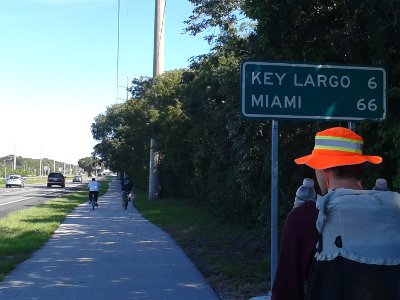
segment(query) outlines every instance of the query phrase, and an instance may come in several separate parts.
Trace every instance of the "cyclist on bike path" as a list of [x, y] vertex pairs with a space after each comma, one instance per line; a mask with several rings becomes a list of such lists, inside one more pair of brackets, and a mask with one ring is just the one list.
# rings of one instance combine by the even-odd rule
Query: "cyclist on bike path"
[[128, 194], [133, 192], [133, 182], [130, 180], [128, 176], [125, 176], [123, 180], [121, 182], [121, 188], [122, 204], [124, 199], [125, 193], [129, 193]]
[[95, 178], [91, 178], [93, 179], [88, 183], [89, 195], [89, 199], [92, 199], [93, 196], [96, 203], [97, 208], [98, 207], [98, 203], [97, 203], [99, 191], [100, 189], [99, 183], [97, 182]]

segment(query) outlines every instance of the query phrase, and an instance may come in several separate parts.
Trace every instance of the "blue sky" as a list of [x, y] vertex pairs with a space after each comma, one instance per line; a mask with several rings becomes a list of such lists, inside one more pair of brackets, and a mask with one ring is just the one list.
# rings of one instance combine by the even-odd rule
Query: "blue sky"
[[[0, 34], [2, 42], [0, 48], [0, 118], [2, 126], [2, 136], [0, 144], [0, 156], [15, 153], [19, 156], [34, 158], [45, 157], [75, 164], [79, 158], [90, 156], [93, 146], [96, 142], [92, 139], [90, 128], [95, 116], [104, 112], [108, 106], [124, 100], [118, 98], [126, 98], [125, 87], [117, 87], [117, 32], [118, 0], [0, 0]], [[120, 40], [118, 85], [126, 86], [127, 79], [143, 76], [152, 76], [153, 64], [154, 0], [120, 0]], [[184, 23], [191, 14], [193, 7], [187, 0], [166, 0], [164, 71], [188, 66], [190, 57], [210, 52], [210, 47], [200, 35], [195, 37], [183, 33]]]

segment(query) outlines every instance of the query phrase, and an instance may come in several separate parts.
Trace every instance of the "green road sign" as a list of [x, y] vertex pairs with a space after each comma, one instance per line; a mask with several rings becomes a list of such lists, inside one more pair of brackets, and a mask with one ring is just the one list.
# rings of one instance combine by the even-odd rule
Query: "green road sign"
[[372, 67], [344, 66], [286, 63], [264, 62], [247, 61], [241, 64], [241, 112], [244, 117], [252, 118], [275, 119], [333, 120], [353, 121], [365, 119], [381, 120], [385, 118], [386, 110], [386, 74], [384, 69]]

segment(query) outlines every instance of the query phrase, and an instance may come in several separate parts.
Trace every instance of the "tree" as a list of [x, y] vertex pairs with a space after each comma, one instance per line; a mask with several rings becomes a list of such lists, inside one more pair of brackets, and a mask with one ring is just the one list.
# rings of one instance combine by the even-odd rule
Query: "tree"
[[93, 157], [87, 157], [79, 159], [78, 164], [79, 167], [85, 171], [88, 175], [89, 176], [91, 176], [93, 167], [96, 161], [95, 160]]
[[[398, 159], [393, 153], [398, 152], [398, 144], [394, 143], [396, 136], [393, 131], [387, 128], [397, 128], [398, 120], [391, 117], [399, 114], [398, 95], [398, 90], [400, 79], [400, 42], [398, 38], [400, 27], [400, 1], [392, 0], [383, 2], [376, 0], [313, 1], [291, 0], [286, 1], [266, 0], [255, 0], [233, 1], [229, 0], [215, 1], [200, 0], [191, 2], [196, 5], [193, 15], [188, 22], [189, 28], [193, 34], [218, 26], [222, 31], [224, 26], [219, 26], [218, 15], [210, 10], [216, 9], [217, 13], [228, 15], [233, 14], [236, 8], [241, 9], [241, 14], [254, 21], [256, 25], [245, 43], [234, 43], [235, 46], [247, 48], [235, 50], [243, 58], [249, 57], [270, 60], [304, 61], [322, 63], [343, 63], [381, 66], [387, 71], [389, 80], [388, 104], [389, 112], [387, 120], [381, 123], [363, 122], [357, 126], [357, 130], [372, 141], [383, 139], [382, 143], [375, 144], [374, 149], [378, 153], [392, 153], [388, 159], [394, 163], [382, 174], [388, 178], [398, 178]], [[304, 137], [313, 136], [317, 130], [338, 124], [330, 123], [317, 123], [311, 124], [294, 122], [280, 127], [281, 136], [292, 138], [280, 140], [280, 149], [286, 149], [291, 148], [294, 141], [303, 140], [303, 143], [297, 143], [299, 151], [309, 150]], [[288, 169], [283, 172], [284, 177], [291, 176], [295, 170], [286, 164], [282, 166]], [[393, 152], [387, 152], [386, 148], [397, 149]], [[292, 154], [287, 157], [290, 162]], [[373, 132], [380, 133], [379, 137]], [[225, 10], [217, 7], [226, 7]], [[382, 175], [377, 172], [376, 176]], [[290, 194], [294, 191], [289, 189]], [[340, 125], [346, 126], [344, 122]], [[283, 156], [286, 152], [282, 151]]]
[[[389, 85], [388, 99], [389, 111], [387, 120], [381, 123], [365, 122], [357, 124], [357, 131], [368, 141], [379, 141], [366, 143], [365, 153], [381, 153], [390, 163], [370, 173], [373, 179], [379, 176], [393, 179], [393, 186], [400, 186], [399, 108], [400, 48], [398, 39], [400, 14], [398, 1], [356, 0], [303, 1], [297, 0], [189, 0], [196, 6], [187, 23], [187, 32], [194, 34], [211, 29], [217, 29], [209, 38], [215, 48], [209, 53], [192, 59], [189, 69], [168, 71], [155, 79], [143, 78], [133, 80], [131, 89], [132, 99], [121, 104], [110, 106], [105, 113], [97, 116], [92, 126], [93, 137], [100, 142], [95, 147], [95, 152], [113, 171], [126, 171], [143, 189], [147, 188], [149, 143], [150, 137], [156, 138], [160, 161], [161, 184], [164, 195], [188, 200], [207, 207], [222, 218], [243, 222], [251, 226], [258, 225], [264, 228], [268, 221], [270, 162], [270, 122], [245, 120], [239, 114], [240, 62], [247, 58], [334, 63], [376, 65], [384, 67], [388, 71]], [[309, 168], [301, 168], [293, 163], [294, 158], [308, 153], [312, 150], [314, 136], [317, 131], [336, 125], [347, 126], [346, 122], [281, 122], [279, 142], [279, 173], [280, 183], [279, 196], [282, 217], [292, 206], [294, 194], [303, 177], [314, 176]], [[247, 23], [257, 25], [241, 27], [242, 16]]]
[[94, 148], [95, 154], [99, 156], [111, 170], [115, 171], [126, 172], [134, 181], [136, 187], [145, 188], [148, 168], [148, 141], [150, 138], [150, 131], [149, 127], [150, 121], [150, 108], [148, 102], [141, 100], [131, 99], [121, 104], [118, 104], [108, 107], [106, 112], [97, 116], [92, 126], [92, 136], [100, 142]]

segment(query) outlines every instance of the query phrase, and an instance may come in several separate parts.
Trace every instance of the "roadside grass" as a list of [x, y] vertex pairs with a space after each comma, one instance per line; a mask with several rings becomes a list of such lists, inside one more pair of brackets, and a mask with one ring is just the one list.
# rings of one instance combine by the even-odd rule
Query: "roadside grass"
[[149, 201], [146, 195], [138, 195], [134, 204], [144, 217], [165, 230], [182, 248], [198, 268], [206, 279], [216, 291], [222, 299], [248, 299], [252, 297], [266, 294], [269, 289], [269, 250], [266, 235], [237, 224], [222, 223], [204, 209], [173, 199], [161, 199]]
[[[4, 279], [5, 275], [14, 269], [17, 264], [30, 257], [33, 252], [41, 247], [52, 236], [54, 232], [65, 218], [75, 207], [84, 202], [88, 201], [88, 197], [86, 187], [80, 191], [64, 195], [62, 197], [53, 199], [35, 207], [11, 213], [5, 217], [0, 219], [0, 281]], [[108, 189], [108, 181], [100, 181], [101, 186], [100, 195], [103, 195]]]
[[46, 183], [47, 181], [47, 176], [43, 176], [41, 177], [24, 177], [25, 181], [25, 184], [31, 184], [42, 183]]

